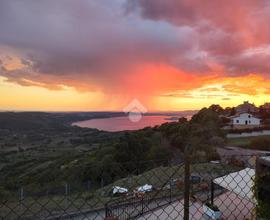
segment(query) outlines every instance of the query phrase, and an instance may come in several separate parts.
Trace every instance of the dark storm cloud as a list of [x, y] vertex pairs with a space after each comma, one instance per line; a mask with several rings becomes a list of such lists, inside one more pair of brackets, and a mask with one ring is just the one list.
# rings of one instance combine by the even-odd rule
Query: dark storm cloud
[[0, 4], [0, 47], [4, 46], [16, 51], [26, 69], [22, 70], [14, 70], [8, 74], [6, 70], [0, 73], [14, 82], [21, 82], [22, 77], [47, 84], [48, 83], [83, 84], [88, 85], [97, 84], [103, 87], [118, 86], [120, 78], [133, 72], [136, 67], [148, 64], [173, 66], [179, 70], [194, 74], [209, 74], [217, 70], [212, 67], [221, 66], [225, 70], [225, 74], [247, 74], [254, 71], [266, 75], [270, 73], [270, 66], [266, 63], [268, 56], [264, 50], [259, 54], [243, 55], [246, 50], [270, 44], [270, 33], [268, 21], [270, 17], [268, 1], [262, 0], [255, 1], [251, 0], [226, 0], [222, 1], [180, 0], [84, 0], [80, 1], [68, 0], [49, 1], [26, 0], [2, 0]]
[[[0, 1], [0, 25], [2, 29], [0, 37], [0, 44], [14, 48], [24, 52], [23, 64], [30, 66], [38, 73], [50, 75], [67, 76], [73, 79], [80, 77], [105, 81], [104, 77], [117, 78], [117, 75], [127, 74], [133, 67], [142, 63], [154, 63], [171, 62], [176, 57], [189, 51], [193, 46], [190, 40], [194, 34], [191, 28], [179, 28], [175, 31], [174, 27], [164, 23], [156, 24], [150, 21], [146, 22], [137, 16], [124, 16], [123, 1], [108, 1], [104, 0], [98, 1], [74, 1], [72, 0], [60, 1], [10, 0], [12, 1]], [[31, 65], [29, 61], [25, 62], [27, 60], [31, 60]]]
[[233, 70], [235, 75], [257, 71], [262, 74], [270, 74], [270, 68], [267, 61], [268, 54], [256, 54], [246, 57], [241, 55], [248, 49], [270, 45], [270, 27], [268, 23], [270, 16], [269, 0], [260, 0], [256, 1], [250, 0], [241, 0], [237, 1], [233, 0], [220, 1], [204, 0], [206, 1], [194, 0], [139, 0], [135, 1], [129, 0], [126, 5], [126, 9], [128, 13], [140, 14], [145, 19], [159, 22], [164, 21], [176, 26], [188, 26], [194, 28], [199, 35], [197, 39], [198, 43], [198, 50], [204, 51], [208, 56], [206, 60], [210, 60], [224, 66], [229, 75]]
[[126, 5], [126, 10], [128, 13], [134, 10], [138, 9], [143, 17], [146, 18], [153, 20], [165, 20], [171, 23], [178, 25], [194, 24], [199, 18], [196, 8], [190, 7], [190, 3], [188, 1], [170, 0], [149, 0], [151, 1], [145, 0], [136, 0], [138, 1], [129, 0]]

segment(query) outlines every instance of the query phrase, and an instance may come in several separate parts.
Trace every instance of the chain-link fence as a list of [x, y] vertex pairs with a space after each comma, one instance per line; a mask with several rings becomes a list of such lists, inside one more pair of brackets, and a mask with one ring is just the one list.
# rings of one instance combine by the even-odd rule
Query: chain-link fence
[[191, 163], [160, 161], [132, 162], [121, 164], [110, 164], [117, 169], [104, 170], [100, 176], [87, 180], [83, 183], [72, 183], [64, 182], [58, 187], [43, 186], [41, 191], [31, 192], [31, 187], [22, 186], [17, 190], [0, 196], [0, 219], [72, 219], [77, 220], [81, 219], [112, 220], [137, 219], [236, 219], [254, 219], [259, 215], [258, 210], [264, 214], [270, 198], [269, 175], [270, 166], [267, 162], [270, 157], [264, 156], [242, 155], [222, 157], [221, 161], [215, 161], [195, 163], [191, 158]]

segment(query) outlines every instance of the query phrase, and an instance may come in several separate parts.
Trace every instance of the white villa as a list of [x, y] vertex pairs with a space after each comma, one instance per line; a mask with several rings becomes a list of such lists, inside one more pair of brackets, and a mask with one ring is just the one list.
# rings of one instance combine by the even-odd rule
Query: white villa
[[247, 128], [252, 127], [257, 127], [261, 125], [261, 121], [260, 119], [253, 116], [252, 114], [248, 113], [242, 113], [238, 115], [232, 117], [232, 125], [237, 128], [238, 127], [242, 128], [245, 127]]

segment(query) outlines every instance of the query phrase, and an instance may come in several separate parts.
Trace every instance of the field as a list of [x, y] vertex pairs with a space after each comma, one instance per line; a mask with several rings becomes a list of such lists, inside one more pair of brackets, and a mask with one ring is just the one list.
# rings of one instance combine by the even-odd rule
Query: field
[[[15, 194], [23, 187], [26, 194], [52, 193], [65, 191], [64, 187], [66, 183], [72, 183], [72, 189], [77, 191], [86, 189], [89, 181], [93, 187], [99, 185], [102, 180], [106, 184], [111, 183], [115, 177], [122, 178], [126, 173], [121, 172], [121, 162], [135, 160], [139, 161], [152, 160], [166, 160], [170, 157], [170, 152], [168, 144], [161, 132], [150, 128], [128, 133], [124, 132], [111, 132], [99, 131], [95, 129], [82, 128], [70, 126], [71, 121], [75, 119], [87, 117], [113, 117], [118, 114], [107, 115], [100, 113], [99, 115], [92, 113], [85, 114], [77, 113], [64, 114], [56, 113], [0, 113], [0, 199], [6, 197], [11, 194]], [[141, 167], [140, 173], [147, 168], [154, 167], [150, 163], [149, 167]], [[135, 165], [129, 162], [128, 167], [132, 169]], [[105, 177], [101, 180], [100, 175]], [[111, 164], [117, 164], [112, 167]]]
[[[174, 196], [174, 192], [167, 189], [171, 187], [171, 182], [179, 188], [183, 187], [183, 166], [178, 171], [174, 165], [183, 162], [183, 153], [186, 143], [190, 143], [190, 150], [192, 154], [192, 160], [201, 163], [190, 170], [194, 176], [200, 176], [205, 180], [212, 176], [220, 176], [225, 169], [220, 167], [216, 164], [208, 164], [214, 158], [219, 159], [215, 147], [219, 144], [224, 143], [224, 135], [220, 128], [218, 115], [210, 109], [203, 109], [189, 121], [184, 119], [179, 123], [173, 122], [154, 127], [147, 127], [141, 130], [129, 132], [106, 132], [95, 129], [82, 128], [70, 126], [71, 122], [89, 116], [84, 114], [36, 113], [0, 113], [0, 167], [1, 171], [0, 182], [0, 201], [9, 201], [2, 212], [8, 213], [14, 209], [20, 213], [32, 216], [30, 208], [36, 204], [39, 205], [31, 211], [38, 213], [38, 209], [44, 211], [44, 205], [48, 208], [47, 213], [39, 213], [46, 215], [53, 216], [63, 209], [71, 212], [75, 211], [86, 202], [92, 208], [99, 209], [112, 196], [110, 192], [113, 186], [125, 187], [132, 193], [134, 189], [145, 184], [150, 184], [154, 186], [153, 193], [159, 192], [159, 197]], [[38, 201], [31, 199], [36, 197]], [[59, 202], [61, 207], [56, 206]], [[191, 138], [194, 134], [195, 138]]]
[[[168, 183], [173, 180], [178, 180], [182, 183], [184, 176], [184, 167], [182, 163], [178, 165], [172, 165], [156, 167], [138, 175], [131, 175], [126, 178], [124, 178], [117, 180], [111, 184], [92, 191], [86, 191], [78, 193], [78, 192], [59, 195], [48, 195], [36, 197], [28, 196], [27, 195], [20, 201], [18, 197], [11, 200], [0, 208], [0, 212], [8, 219], [14, 219], [17, 213], [24, 217], [31, 219], [34, 217], [44, 217], [49, 215], [53, 215], [57, 216], [69, 213], [81, 213], [86, 212], [95, 216], [104, 210], [104, 207], [107, 202], [120, 201], [126, 202], [133, 198], [132, 192], [139, 186], [146, 184], [153, 185], [154, 189], [152, 192], [147, 193], [147, 197], [156, 199], [165, 200], [171, 197], [178, 197], [182, 195], [183, 191], [183, 185], [172, 186], [171, 191], [168, 187]], [[223, 164], [200, 163], [191, 165], [191, 171], [192, 175], [200, 176], [202, 178], [202, 182], [208, 182], [213, 178], [227, 174], [234, 171], [238, 168]], [[114, 197], [111, 192], [113, 186], [119, 186], [127, 188], [131, 193], [128, 198], [127, 196]], [[192, 192], [197, 192], [202, 191], [196, 183], [192, 188]]]
[[239, 147], [248, 148], [253, 149], [257, 147], [255, 146], [251, 147], [251, 143], [257, 140], [262, 138], [265, 139], [270, 139], [270, 136], [268, 135], [264, 136], [254, 137], [249, 137], [233, 138], [228, 138], [227, 140], [227, 144], [228, 146]]
[[242, 138], [228, 138], [227, 145], [237, 147], [246, 147], [244, 148], [248, 147], [249, 143], [250, 144], [252, 138], [255, 138], [253, 137], [246, 137]]

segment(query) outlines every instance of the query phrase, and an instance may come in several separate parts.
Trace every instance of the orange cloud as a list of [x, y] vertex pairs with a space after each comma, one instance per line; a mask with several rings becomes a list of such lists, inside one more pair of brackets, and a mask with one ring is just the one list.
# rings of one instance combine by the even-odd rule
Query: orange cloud
[[224, 90], [224, 91], [229, 92], [235, 94], [240, 94], [238, 95], [244, 94], [248, 95], [253, 96], [264, 94], [268, 94], [270, 87], [270, 80], [263, 77], [263, 76], [256, 74], [248, 74], [250, 75], [235, 77], [227, 77], [221, 78], [222, 82], [222, 86]]
[[8, 1], [0, 1], [0, 24], [1, 28], [0, 45], [0, 92], [6, 95], [0, 101], [0, 108], [22, 108], [55, 109], [120, 110], [134, 98], [138, 99], [149, 109], [161, 110], [196, 109], [214, 103], [225, 105], [234, 105], [243, 100], [248, 99], [256, 103], [261, 103], [269, 98], [270, 50], [269, 1], [261, 0], [223, 0], [217, 1], [207, 0], [203, 1], [195, 0], [127, 0], [124, 5], [118, 1], [111, 1], [105, 5], [104, 1], [70, 1], [63, 4], [60, 0], [56, 5], [48, 1], [34, 3], [15, 4]]

